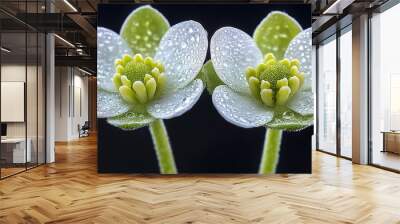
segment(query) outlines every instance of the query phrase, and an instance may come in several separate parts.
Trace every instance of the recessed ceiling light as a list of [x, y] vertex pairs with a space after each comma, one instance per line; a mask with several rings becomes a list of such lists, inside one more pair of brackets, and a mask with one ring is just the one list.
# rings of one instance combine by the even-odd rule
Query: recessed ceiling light
[[93, 75], [91, 73], [85, 70], [78, 67], [78, 71], [79, 70], [84, 73], [90, 76]]
[[323, 14], [342, 14], [344, 9], [346, 8], [354, 2], [356, 1], [354, 0], [336, 0], [325, 10], [324, 10]]
[[3, 51], [7, 53], [10, 53], [12, 51], [4, 47], [1, 47], [1, 51]]
[[74, 45], [70, 42], [60, 36], [56, 34], [53, 35], [63, 42], [73, 48], [75, 48], [75, 45]]
[[70, 8], [75, 12], [79, 12], [78, 11], [68, 0], [63, 0], [65, 4], [67, 4], [69, 7]]

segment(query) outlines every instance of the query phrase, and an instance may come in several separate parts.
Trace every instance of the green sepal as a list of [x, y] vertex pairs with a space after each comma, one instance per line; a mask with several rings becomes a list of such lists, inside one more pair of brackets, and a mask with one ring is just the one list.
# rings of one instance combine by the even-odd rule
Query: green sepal
[[113, 117], [107, 119], [107, 122], [112, 125], [116, 127], [120, 128], [124, 130], [134, 130], [143, 127], [147, 126], [156, 119], [150, 115], [146, 113], [140, 113], [129, 111], [129, 112]]
[[301, 32], [302, 28], [297, 21], [287, 14], [279, 11], [275, 11], [268, 14], [266, 18], [258, 25], [254, 32], [253, 37], [257, 45], [264, 55], [268, 53], [273, 53], [277, 59], [282, 59], [288, 46], [290, 42], [297, 34]]
[[157, 48], [162, 38], [169, 28], [170, 27], [169, 23], [165, 17], [158, 11], [150, 6], [142, 6], [133, 11], [126, 19], [123, 24], [121, 28], [120, 34], [127, 43], [131, 49], [133, 54], [139, 53], [145, 56], [154, 56]]
[[287, 108], [284, 108], [284, 109], [277, 111], [274, 112], [274, 116], [272, 120], [265, 125], [266, 127], [271, 128], [280, 129], [286, 131], [299, 131], [304, 129], [312, 125], [313, 125], [314, 120], [314, 116], [312, 115], [308, 115], [304, 116], [291, 110]]
[[208, 60], [203, 66], [197, 77], [199, 79], [201, 79], [206, 86], [207, 90], [211, 96], [213, 91], [217, 86], [225, 84], [220, 80], [220, 79], [215, 71], [212, 63], [211, 60]]

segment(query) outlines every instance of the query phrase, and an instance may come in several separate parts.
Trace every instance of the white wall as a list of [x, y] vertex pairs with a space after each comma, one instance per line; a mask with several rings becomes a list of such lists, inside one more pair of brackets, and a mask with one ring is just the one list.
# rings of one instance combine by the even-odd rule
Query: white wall
[[[34, 132], [29, 130], [37, 130], [36, 129], [36, 125], [37, 115], [31, 111], [36, 111], [37, 104], [36, 93], [36, 80], [31, 77], [31, 73], [36, 75], [36, 66], [29, 66], [25, 67], [25, 65], [15, 64], [6, 64], [1, 66], [1, 81], [7, 82], [8, 81], [26, 82], [25, 78], [27, 70], [28, 74], [28, 78], [27, 99], [27, 106], [31, 108], [27, 108], [28, 128], [28, 136]], [[10, 137], [25, 137], [25, 122], [7, 122], [7, 135]], [[1, 108], [1, 110], [7, 110], [7, 108]], [[37, 132], [35, 131], [35, 136]]]
[[69, 90], [68, 91], [70, 80], [69, 73], [69, 69], [66, 67], [56, 67], [55, 70], [55, 141], [64, 141], [68, 140], [68, 115], [69, 117], [68, 106], [69, 108], [68, 102], [69, 98], [68, 94]]
[[[75, 85], [80, 87], [81, 89], [81, 98], [82, 112], [80, 116], [76, 116], [80, 119], [78, 121], [80, 125], [82, 125], [87, 121], [89, 120], [89, 100], [88, 81], [88, 77], [86, 76], [81, 76], [84, 75], [82, 72], [80, 76], [75, 76]], [[76, 123], [75, 127], [77, 125]]]
[[[7, 64], [9, 65], [2, 65], [1, 68], [1, 81], [18, 81], [25, 82], [25, 73], [26, 75], [25, 68], [26, 70], [25, 65], [11, 64]], [[7, 123], [7, 136], [10, 137], [25, 137], [25, 123], [23, 122], [10, 122], [12, 123]], [[6, 108], [1, 108], [1, 110], [6, 110]]]
[[[45, 146], [44, 137], [45, 131], [44, 129], [45, 123], [43, 111], [44, 111], [44, 86], [42, 68], [34, 66], [22, 64], [18, 64], [3, 64], [1, 67], [1, 82], [24, 82], [26, 86], [26, 108], [24, 103], [21, 113], [26, 113], [26, 120], [22, 122], [7, 122], [7, 137], [12, 138], [24, 138], [25, 134], [29, 140], [32, 153], [33, 162], [37, 162], [35, 158], [39, 158], [39, 163], [44, 163], [44, 154]], [[12, 110], [11, 108], [3, 107], [1, 109], [4, 113], [4, 110]], [[40, 153], [38, 157], [36, 153]], [[21, 94], [24, 94], [23, 89]]]
[[56, 80], [55, 87], [56, 85], [55, 98], [55, 124], [56, 128], [55, 137], [55, 141], [67, 141], [79, 138], [78, 125], [83, 125], [85, 121], [88, 121], [88, 78], [77, 69], [70, 67], [56, 67]]

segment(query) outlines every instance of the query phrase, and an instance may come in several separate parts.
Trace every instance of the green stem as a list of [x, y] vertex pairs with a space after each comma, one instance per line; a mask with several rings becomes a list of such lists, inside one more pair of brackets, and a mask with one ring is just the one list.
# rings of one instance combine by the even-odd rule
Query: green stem
[[268, 174], [275, 173], [279, 158], [280, 147], [282, 134], [282, 130], [278, 129], [270, 129], [272, 128], [268, 129], [266, 133], [264, 146], [263, 153], [259, 170], [259, 174]]
[[159, 165], [161, 175], [162, 174], [177, 174], [177, 171], [175, 163], [174, 158], [169, 141], [169, 138], [164, 124], [162, 120], [158, 119], [158, 120], [153, 121], [149, 126], [154, 145], [154, 149], [155, 149]]

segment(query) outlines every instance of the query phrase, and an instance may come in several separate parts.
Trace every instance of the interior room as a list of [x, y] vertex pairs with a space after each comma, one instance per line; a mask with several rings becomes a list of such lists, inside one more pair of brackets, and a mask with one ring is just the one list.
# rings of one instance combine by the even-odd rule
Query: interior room
[[371, 119], [372, 163], [381, 166], [388, 167], [392, 169], [399, 170], [400, 159], [399, 150], [400, 109], [400, 105], [397, 99], [400, 89], [400, 72], [399, 67], [395, 66], [396, 62], [394, 55], [397, 50], [399, 50], [399, 45], [394, 43], [400, 34], [397, 32], [393, 32], [389, 26], [393, 25], [399, 19], [400, 6], [398, 5], [382, 13], [374, 14], [371, 20], [372, 43], [371, 44], [372, 58], [371, 79]]
[[[0, 165], [2, 178], [16, 174], [35, 167], [41, 164], [45, 163], [45, 117], [44, 113], [45, 107], [45, 75], [44, 71], [45, 61], [45, 35], [32, 27], [27, 27], [23, 24], [16, 21], [13, 25], [14, 29], [10, 30], [2, 29], [1, 38], [2, 49], [1, 54], [1, 152], [1, 158]], [[1, 19], [9, 19], [7, 14], [1, 13]]]
[[[0, 5], [0, 134], [0, 223], [327, 223], [400, 223], [400, 90], [400, 69], [398, 65], [400, 6], [399, 0], [236, 0], [232, 1], [30, 0], [1, 0]], [[279, 66], [281, 78], [268, 79], [273, 66]], [[306, 100], [296, 105], [299, 96]], [[138, 65], [143, 69], [131, 68]]]
[[87, 134], [81, 133], [82, 126], [89, 125], [88, 109], [89, 103], [88, 104], [89, 90], [89, 82], [94, 80], [87, 73], [87, 71], [79, 68], [80, 67], [55, 67], [55, 73], [58, 74], [55, 81], [56, 85], [56, 90], [55, 95], [57, 104], [55, 109], [56, 125], [55, 142], [63, 142], [75, 140], [85, 136]]

